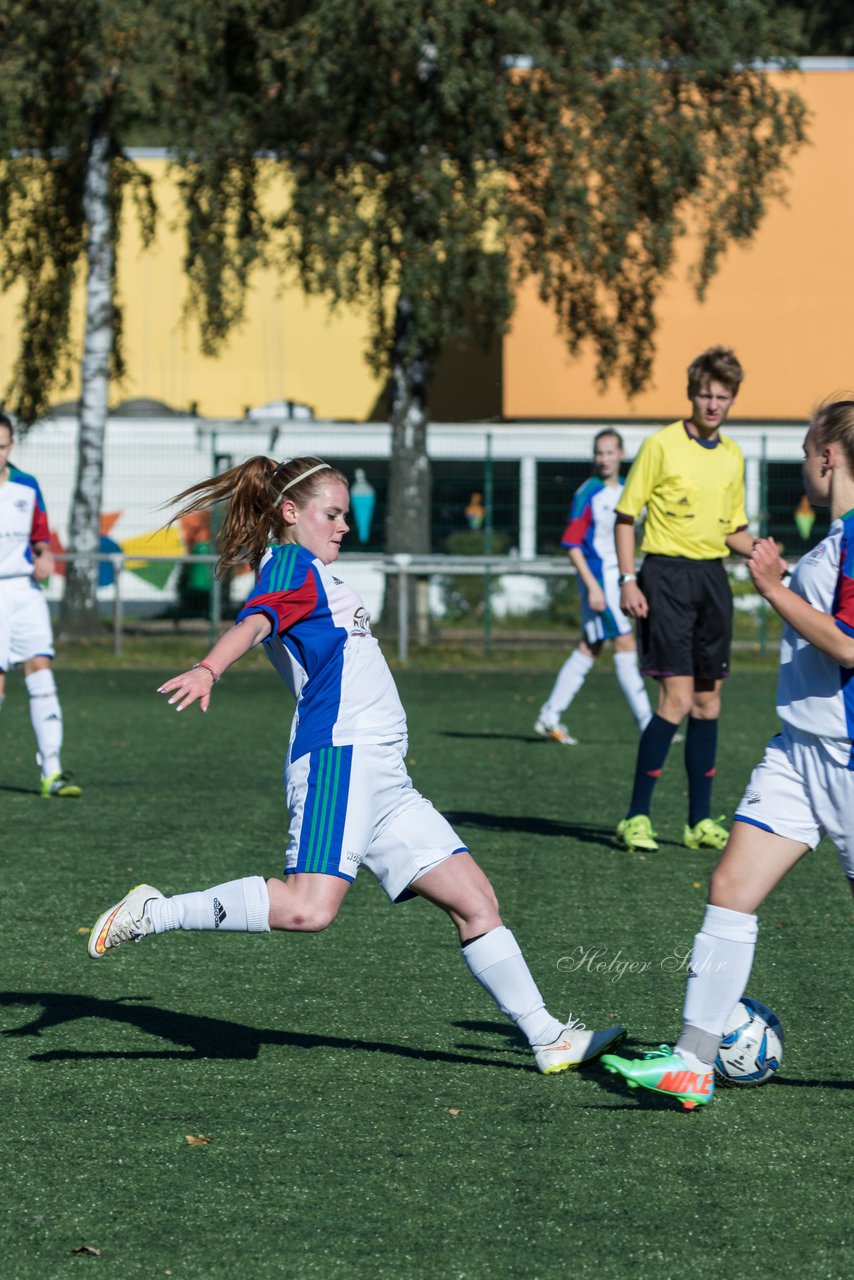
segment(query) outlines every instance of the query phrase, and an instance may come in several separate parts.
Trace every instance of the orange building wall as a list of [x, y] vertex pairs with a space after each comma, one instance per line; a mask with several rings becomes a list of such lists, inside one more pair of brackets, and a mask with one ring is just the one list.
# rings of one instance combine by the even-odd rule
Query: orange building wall
[[804, 71], [793, 77], [811, 113], [808, 144], [795, 155], [788, 178], [788, 204], [773, 204], [752, 245], [730, 249], [702, 304], [698, 302], [687, 282], [688, 268], [697, 256], [687, 240], [673, 275], [663, 291], [658, 310], [657, 356], [650, 387], [630, 401], [616, 384], [602, 395], [595, 385], [595, 362], [589, 352], [574, 362], [569, 359], [550, 310], [538, 300], [535, 282], [528, 282], [520, 295], [510, 334], [505, 341], [503, 415], [508, 418], [631, 418], [672, 419], [685, 408], [685, 369], [695, 355], [716, 342], [733, 346], [747, 373], [733, 417], [752, 419], [802, 419], [816, 400], [833, 391], [854, 389], [854, 71]]

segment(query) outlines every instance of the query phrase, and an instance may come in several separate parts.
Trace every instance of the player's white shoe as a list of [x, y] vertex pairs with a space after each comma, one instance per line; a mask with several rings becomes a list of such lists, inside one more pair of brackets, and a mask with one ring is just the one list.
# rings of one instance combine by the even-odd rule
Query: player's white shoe
[[617, 1045], [627, 1036], [626, 1027], [618, 1026], [605, 1030], [589, 1030], [580, 1022], [571, 1017], [556, 1040], [550, 1044], [539, 1046], [532, 1046], [537, 1067], [542, 1074], [553, 1074], [573, 1069], [595, 1060], [608, 1050]]
[[578, 744], [578, 740], [571, 736], [567, 728], [563, 723], [556, 721], [545, 721], [541, 715], [534, 724], [534, 732], [542, 737], [549, 738], [563, 745], [569, 746]]
[[151, 923], [144, 913], [145, 904], [152, 899], [160, 899], [164, 896], [158, 889], [146, 884], [142, 884], [133, 889], [125, 898], [105, 911], [97, 920], [89, 935], [88, 952], [91, 958], [100, 958], [108, 950], [128, 941], [139, 941], [151, 932]]

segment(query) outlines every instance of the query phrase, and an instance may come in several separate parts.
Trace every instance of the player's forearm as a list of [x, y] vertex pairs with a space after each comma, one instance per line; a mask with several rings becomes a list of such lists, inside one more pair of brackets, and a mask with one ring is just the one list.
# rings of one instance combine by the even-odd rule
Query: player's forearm
[[816, 609], [794, 591], [779, 582], [762, 594], [778, 614], [806, 640], [842, 666], [848, 668], [854, 668], [854, 638], [838, 627], [833, 617]]
[[589, 567], [583, 553], [580, 548], [572, 547], [568, 552], [570, 560], [576, 569], [578, 575], [589, 591], [599, 585], [595, 577]]
[[220, 676], [225, 670], [236, 662], [270, 635], [272, 628], [271, 620], [264, 614], [259, 613], [251, 615], [233, 626], [220, 637], [202, 661]]
[[725, 540], [727, 546], [732, 553], [746, 557], [751, 555], [755, 541], [754, 537], [746, 528], [735, 532], [727, 536]]
[[619, 518], [615, 528], [615, 543], [620, 574], [623, 575], [635, 573], [635, 541], [634, 524]]

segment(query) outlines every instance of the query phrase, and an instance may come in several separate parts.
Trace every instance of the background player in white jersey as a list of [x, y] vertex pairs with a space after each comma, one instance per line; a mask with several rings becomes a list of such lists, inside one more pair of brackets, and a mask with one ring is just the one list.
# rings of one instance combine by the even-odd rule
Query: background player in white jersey
[[29, 699], [31, 720], [38, 748], [37, 760], [41, 768], [40, 792], [43, 798], [77, 798], [82, 792], [62, 770], [60, 755], [63, 736], [62, 714], [51, 664], [54, 655], [53, 636], [48, 608], [40, 585], [53, 573], [54, 561], [48, 545], [50, 536], [44, 502], [37, 481], [14, 466], [8, 459], [14, 442], [13, 422], [7, 415], [0, 413], [0, 708], [4, 702], [6, 673], [12, 665], [22, 665]]
[[534, 725], [535, 732], [567, 746], [578, 743], [560, 719], [581, 688], [606, 640], [613, 640], [615, 673], [635, 719], [642, 732], [653, 715], [639, 666], [632, 624], [620, 608], [619, 570], [614, 539], [615, 509], [622, 487], [620, 467], [625, 455], [622, 437], [615, 429], [606, 427], [594, 437], [594, 476], [581, 485], [574, 495], [561, 545], [565, 547], [576, 570], [582, 607], [583, 638], [562, 667]]
[[502, 924], [492, 885], [448, 823], [414, 788], [405, 768], [406, 720], [393, 679], [370, 628], [370, 619], [359, 597], [331, 572], [348, 529], [349, 495], [345, 477], [317, 458], [300, 458], [278, 465], [269, 458], [259, 457], [184, 492], [177, 500], [191, 498], [182, 515], [230, 498], [220, 537], [220, 569], [245, 558], [260, 570], [255, 588], [234, 624], [194, 668], [165, 682], [160, 689], [179, 712], [195, 702], [207, 712], [214, 684], [229, 666], [262, 642], [275, 669], [297, 698], [286, 761], [285, 782], [290, 824], [284, 878], [246, 877], [204, 891], [167, 897], [145, 884], [101, 915], [90, 935], [89, 952], [94, 959], [123, 942], [170, 930], [319, 931], [331, 924], [361, 863], [370, 868], [394, 903], [418, 895], [443, 908], [456, 926], [467, 968], [526, 1036], [541, 1072], [555, 1074], [594, 1059], [625, 1035], [621, 1027], [592, 1032], [576, 1021], [562, 1022], [549, 1014], [512, 933]]
[[789, 587], [782, 582], [786, 567], [772, 538], [758, 540], [747, 565], [757, 589], [784, 620], [776, 708], [782, 725], [749, 779], [724, 851], [712, 877], [705, 917], [694, 942], [680, 1038], [671, 1054], [666, 1047], [640, 1061], [607, 1056], [605, 1066], [638, 1085], [675, 1098], [690, 1107], [710, 1101], [714, 1088], [713, 1064], [729, 1014], [743, 994], [750, 974], [758, 930], [756, 911], [773, 888], [826, 833], [834, 842], [843, 870], [854, 890], [854, 519], [854, 400], [826, 404], [816, 412], [803, 444], [806, 495], [813, 504], [829, 506], [832, 523], [826, 539], [799, 561]]

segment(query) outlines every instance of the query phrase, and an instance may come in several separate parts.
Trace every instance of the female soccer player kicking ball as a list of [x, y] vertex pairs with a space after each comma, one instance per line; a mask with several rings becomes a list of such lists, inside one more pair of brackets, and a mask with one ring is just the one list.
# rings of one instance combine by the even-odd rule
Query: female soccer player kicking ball
[[370, 619], [359, 597], [331, 572], [348, 529], [349, 496], [346, 477], [317, 458], [300, 458], [278, 465], [269, 458], [258, 457], [178, 494], [183, 516], [229, 498], [220, 540], [220, 567], [248, 558], [260, 570], [256, 587], [234, 625], [192, 669], [165, 682], [159, 690], [179, 712], [196, 702], [207, 712], [215, 685], [228, 667], [262, 642], [277, 673], [297, 698], [284, 774], [290, 824], [284, 879], [249, 877], [170, 898], [143, 884], [101, 915], [90, 934], [88, 953], [96, 959], [123, 942], [176, 929], [261, 932], [322, 930], [332, 922], [361, 864], [370, 868], [394, 903], [419, 895], [445, 910], [457, 928], [467, 968], [526, 1036], [540, 1071], [552, 1075], [594, 1060], [624, 1037], [625, 1029], [589, 1030], [576, 1020], [561, 1021], [550, 1015], [512, 933], [502, 923], [491, 884], [445, 819], [415, 790], [405, 768], [406, 720], [391, 673], [370, 630]]
[[666, 1045], [637, 1061], [606, 1055], [602, 1064], [634, 1085], [672, 1096], [688, 1109], [710, 1102], [714, 1091], [713, 1065], [729, 1014], [744, 992], [751, 970], [758, 929], [756, 911], [772, 889], [826, 833], [834, 842], [843, 870], [854, 888], [854, 551], [854, 400], [825, 404], [816, 414], [805, 437], [803, 470], [807, 496], [813, 504], [829, 506], [832, 522], [827, 537], [799, 562], [789, 588], [782, 583], [786, 567], [772, 538], [758, 540], [748, 563], [755, 586], [784, 620], [776, 707], [782, 726], [751, 775], [720, 862], [712, 875], [705, 918], [694, 942], [683, 1014], [685, 1026], [673, 1052]]

